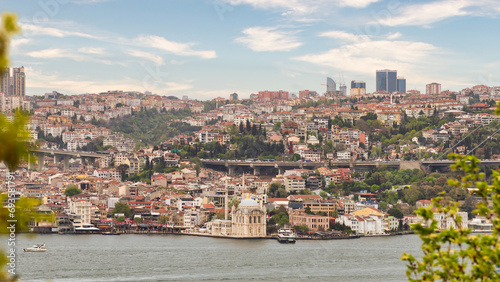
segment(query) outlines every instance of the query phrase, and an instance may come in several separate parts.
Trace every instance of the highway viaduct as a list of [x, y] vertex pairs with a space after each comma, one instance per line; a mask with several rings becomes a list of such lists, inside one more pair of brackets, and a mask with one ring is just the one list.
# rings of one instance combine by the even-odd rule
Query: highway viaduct
[[102, 153], [89, 152], [73, 151], [62, 150], [52, 149], [31, 149], [30, 152], [36, 154], [38, 158], [38, 170], [42, 170], [44, 162], [43, 163], [43, 158], [45, 154], [50, 154], [54, 155], [54, 163], [61, 162], [62, 160], [63, 164], [64, 171], [69, 170], [69, 159], [73, 156], [80, 158], [84, 163], [86, 158], [92, 163], [94, 163], [96, 158], [97, 159], [107, 155]]

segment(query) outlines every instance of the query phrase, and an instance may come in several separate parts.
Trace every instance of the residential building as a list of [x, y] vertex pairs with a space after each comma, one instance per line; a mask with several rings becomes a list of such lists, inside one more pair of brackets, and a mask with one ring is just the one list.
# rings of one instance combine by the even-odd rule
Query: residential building
[[351, 80], [350, 96], [354, 96], [365, 95], [366, 93], [366, 82], [362, 81], [353, 80], [352, 82]]
[[440, 94], [441, 90], [441, 84], [434, 82], [433, 83], [427, 84], [426, 87], [426, 93], [427, 95], [432, 94]]
[[292, 175], [286, 176], [285, 179], [285, 187], [287, 192], [296, 191], [300, 191], [305, 189], [305, 179], [297, 175], [293, 174]]
[[304, 210], [295, 210], [297, 211], [292, 211], [289, 215], [290, 226], [302, 225], [306, 225], [310, 231], [326, 231], [329, 227], [329, 217], [327, 216], [310, 215], [305, 213]]

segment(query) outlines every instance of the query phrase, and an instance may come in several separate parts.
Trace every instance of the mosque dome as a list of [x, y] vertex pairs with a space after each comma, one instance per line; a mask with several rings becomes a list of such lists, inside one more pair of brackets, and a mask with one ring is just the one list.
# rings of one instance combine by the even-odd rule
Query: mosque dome
[[242, 201], [239, 205], [239, 207], [260, 207], [258, 203], [254, 200], [250, 199], [246, 199]]

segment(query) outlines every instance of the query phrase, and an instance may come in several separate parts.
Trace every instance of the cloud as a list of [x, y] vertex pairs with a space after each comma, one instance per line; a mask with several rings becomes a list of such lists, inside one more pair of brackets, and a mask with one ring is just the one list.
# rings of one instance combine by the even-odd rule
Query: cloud
[[36, 58], [48, 59], [59, 58], [69, 58], [78, 61], [82, 61], [85, 57], [79, 54], [73, 53], [67, 49], [53, 48], [50, 49], [45, 49], [37, 51], [34, 51], [27, 53], [28, 56]]
[[170, 41], [162, 37], [154, 35], [144, 35], [139, 37], [134, 40], [137, 45], [142, 46], [154, 48], [166, 51], [173, 54], [181, 56], [196, 56], [205, 59], [211, 59], [216, 58], [216, 52], [212, 50], [197, 51], [191, 48], [195, 43], [181, 43], [173, 41]]
[[34, 58], [47, 59], [58, 59], [65, 58], [80, 62], [83, 61], [91, 61], [100, 63], [108, 65], [117, 65], [126, 66], [123, 62], [115, 60], [111, 60], [101, 59], [95, 58], [94, 54], [89, 54], [93, 56], [88, 56], [77, 52], [73, 52], [69, 49], [55, 48], [45, 49], [36, 51], [28, 52], [27, 55]]
[[122, 79], [114, 80], [78, 80], [70, 79], [56, 72], [50, 73], [45, 73], [32, 67], [27, 67], [26, 72], [30, 79], [29, 91], [47, 91], [56, 90], [63, 93], [68, 94], [95, 93], [116, 89], [134, 91], [151, 91], [151, 92], [163, 95], [180, 95], [185, 91], [191, 89], [193, 85], [170, 81], [157, 81], [146, 85], [143, 81], [129, 77], [123, 77]]
[[380, 1], [381, 0], [310, 0], [223, 0], [227, 3], [233, 5], [250, 5], [259, 9], [282, 9], [285, 15], [297, 14], [301, 15], [310, 14], [319, 11], [341, 7], [346, 7], [363, 8], [368, 6], [373, 3]]
[[83, 53], [95, 55], [101, 55], [105, 54], [105, 52], [103, 48], [99, 47], [82, 47], [78, 49], [78, 52]]
[[40, 35], [44, 35], [62, 38], [72, 36], [78, 37], [91, 38], [96, 39], [95, 36], [89, 34], [76, 31], [71, 31], [50, 27], [36, 25], [24, 23], [20, 23], [21, 28], [23, 35], [34, 35], [38, 36]]
[[496, 0], [442, 0], [425, 3], [412, 4], [401, 7], [398, 10], [393, 16], [378, 21], [379, 24], [390, 26], [412, 26], [419, 25], [426, 26], [433, 23], [441, 21], [448, 18], [460, 16], [492, 16], [500, 14], [500, 3]]
[[164, 63], [163, 59], [162, 57], [151, 53], [135, 50], [129, 50], [125, 52], [127, 53], [127, 54], [132, 56], [144, 59], [151, 61], [157, 65], [163, 65]]
[[28, 44], [33, 40], [26, 38], [20, 38], [16, 39], [12, 39], [10, 45], [11, 43], [11, 48], [16, 49], [14, 48], [19, 48], [19, 46]]
[[353, 42], [357, 42], [370, 40], [369, 36], [367, 35], [357, 35], [343, 31], [333, 30], [335, 31], [329, 31], [323, 32], [318, 35], [321, 37], [327, 37], [341, 40], [342, 41]]
[[403, 35], [399, 32], [394, 32], [396, 33], [391, 33], [387, 35], [387, 39], [392, 40], [396, 39], [401, 37]]
[[[322, 53], [312, 54], [306, 54], [292, 59], [322, 66], [332, 67], [338, 70], [346, 71], [354, 74], [373, 75], [376, 69], [388, 68], [392, 69], [396, 69], [405, 76], [411, 72], [415, 73], [424, 65], [432, 62], [431, 58], [435, 53], [441, 51], [436, 46], [423, 42], [381, 40], [377, 40], [366, 38], [366, 40], [358, 42], [348, 42], [337, 48], [334, 48]], [[355, 38], [354, 35], [350, 36], [340, 33], [341, 37], [350, 38]]]
[[302, 45], [295, 36], [288, 32], [283, 31], [279, 31], [274, 27], [252, 27], [244, 30], [242, 32], [245, 36], [236, 38], [235, 41], [245, 45], [249, 48], [256, 52], [275, 51], [289, 51], [294, 49]]

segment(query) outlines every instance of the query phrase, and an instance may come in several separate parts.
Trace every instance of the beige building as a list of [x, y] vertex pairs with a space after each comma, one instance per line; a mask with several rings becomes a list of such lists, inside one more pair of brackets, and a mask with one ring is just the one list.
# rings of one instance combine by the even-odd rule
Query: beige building
[[232, 236], [239, 237], [266, 237], [266, 211], [255, 201], [251, 199], [246, 199], [241, 202], [236, 209], [233, 205], [232, 212]]

